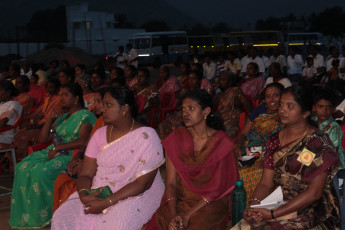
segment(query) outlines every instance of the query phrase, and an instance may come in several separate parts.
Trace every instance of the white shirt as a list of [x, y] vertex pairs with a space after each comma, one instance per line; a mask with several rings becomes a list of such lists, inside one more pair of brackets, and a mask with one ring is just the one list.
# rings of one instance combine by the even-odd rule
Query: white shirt
[[283, 70], [283, 68], [287, 66], [286, 61], [286, 57], [282, 55], [280, 55], [276, 57], [275, 57], [272, 55], [269, 60], [269, 65], [270, 65], [275, 62], [279, 63], [281, 67], [281, 70]]
[[[339, 59], [339, 71], [340, 69], [340, 68], [344, 68], [345, 66], [345, 61], [344, 57], [339, 57], [336, 59]], [[334, 59], [333, 57], [331, 58], [327, 61], [326, 68], [326, 70], [329, 71], [333, 66], [332, 67], [332, 63]]]
[[[288, 78], [284, 78], [282, 79], [277, 82], [281, 84], [285, 87], [284, 88], [290, 87], [288, 86], [292, 86], [292, 84]], [[273, 77], [268, 77], [265, 84], [265, 88], [268, 84], [275, 82], [273, 80]]]
[[[121, 55], [118, 51], [114, 56], [115, 58], [117, 55], [116, 62], [116, 67], [118, 67], [122, 69], [124, 69], [126, 65], [127, 64], [123, 61], [125, 61], [129, 58], [128, 57], [127, 53], [123, 52]], [[133, 61], [132, 65], [134, 63]], [[120, 63], [123, 62], [122, 64]]]
[[246, 58], [243, 66], [242, 67], [241, 73], [242, 72], [246, 72], [247, 68], [247, 65], [252, 62], [256, 63], [257, 64], [259, 68], [259, 72], [262, 73], [266, 72], [265, 71], [265, 68], [263, 60], [259, 57], [257, 55], [254, 59], [250, 58]]
[[309, 66], [304, 67], [302, 74], [303, 77], [307, 77], [309, 79], [313, 77], [314, 77], [315, 74], [317, 74], [317, 70], [315, 66], [314, 65], [310, 67], [307, 67]]
[[[21, 115], [23, 111], [23, 108], [20, 103], [19, 103], [15, 101], [9, 101], [2, 104], [0, 104], [0, 119], [2, 119], [6, 117], [8, 118], [8, 123], [7, 121], [6, 125], [12, 126], [17, 122]], [[13, 141], [14, 137], [17, 133], [18, 127], [17, 128], [11, 129], [7, 131], [0, 134], [0, 143], [11, 144]]]
[[[130, 61], [136, 58], [137, 57], [138, 57], [137, 51], [133, 48], [132, 48], [129, 53], [128, 60]], [[128, 63], [136, 67], [137, 69], [138, 67], [138, 60], [134, 60], [136, 61], [132, 61], [131, 63]]]
[[211, 61], [209, 65], [206, 63], [203, 64], [203, 73], [204, 77], [208, 79], [209, 80], [213, 79], [216, 75], [216, 65], [215, 63]]
[[288, 56], [287, 61], [288, 70], [288, 74], [302, 74], [302, 67], [304, 64], [303, 60], [301, 55], [297, 54], [296, 53], [293, 59], [291, 55]]

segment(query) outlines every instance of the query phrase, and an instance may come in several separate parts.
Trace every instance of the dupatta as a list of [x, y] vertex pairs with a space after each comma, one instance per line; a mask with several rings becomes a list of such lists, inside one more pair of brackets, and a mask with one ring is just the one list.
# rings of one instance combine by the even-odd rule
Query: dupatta
[[213, 134], [197, 155], [195, 153], [193, 139], [192, 137], [185, 127], [179, 127], [172, 132], [167, 138], [162, 141], [164, 147], [167, 155], [172, 162], [182, 180], [190, 190], [199, 196], [211, 201], [219, 200], [221, 198], [231, 193], [234, 188], [234, 182], [239, 179], [236, 156], [233, 151], [234, 145], [229, 136], [224, 131], [218, 131]]

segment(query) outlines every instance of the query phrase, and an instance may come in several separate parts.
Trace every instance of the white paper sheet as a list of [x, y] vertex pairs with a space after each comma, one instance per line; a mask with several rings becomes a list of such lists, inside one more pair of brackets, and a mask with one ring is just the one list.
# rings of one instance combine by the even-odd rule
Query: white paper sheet
[[282, 190], [280, 185], [276, 190], [273, 191], [270, 195], [260, 202], [260, 204], [256, 205], [251, 205], [251, 208], [264, 208], [270, 210], [274, 209], [284, 204]]

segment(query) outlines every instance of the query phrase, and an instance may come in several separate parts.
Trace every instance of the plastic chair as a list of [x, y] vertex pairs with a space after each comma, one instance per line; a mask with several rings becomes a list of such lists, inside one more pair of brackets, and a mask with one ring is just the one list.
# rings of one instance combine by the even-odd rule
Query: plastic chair
[[[345, 169], [342, 169], [338, 171], [336, 175], [333, 179], [333, 184], [335, 188], [338, 199], [340, 206], [341, 227], [341, 230], [345, 230]], [[343, 185], [342, 183], [341, 188], [340, 190], [339, 183], [339, 179], [343, 179]], [[341, 193], [342, 191], [342, 195]]]
[[[160, 123], [166, 119], [167, 112], [168, 113], [176, 110], [177, 101], [175, 95], [175, 94], [162, 93], [161, 95], [160, 93], [160, 107], [158, 108], [153, 108], [150, 110], [149, 125], [149, 126], [154, 128], [158, 127], [159, 123]], [[154, 121], [154, 116], [156, 112], [158, 112], [160, 117], [159, 122]]]
[[[15, 170], [16, 163], [15, 146], [12, 144], [0, 144], [0, 153], [12, 152], [11, 153], [13, 167]], [[0, 128], [0, 133], [2, 133], [16, 128], [23, 122], [24, 118], [24, 111], [22, 111], [21, 115], [17, 122], [12, 126], [9, 126]], [[0, 169], [0, 174], [1, 172], [1, 167]]]

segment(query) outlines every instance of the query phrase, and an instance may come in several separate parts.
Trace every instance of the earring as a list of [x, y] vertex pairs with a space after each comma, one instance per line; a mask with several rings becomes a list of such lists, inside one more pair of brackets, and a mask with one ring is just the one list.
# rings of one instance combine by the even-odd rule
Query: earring
[[207, 115], [204, 115], [204, 119], [206, 120], [207, 119]]
[[126, 113], [126, 112], [124, 110], [122, 113], [124, 117]]
[[76, 100], [75, 105], [77, 105], [77, 101]]

